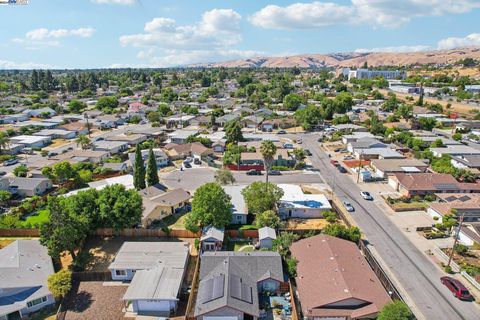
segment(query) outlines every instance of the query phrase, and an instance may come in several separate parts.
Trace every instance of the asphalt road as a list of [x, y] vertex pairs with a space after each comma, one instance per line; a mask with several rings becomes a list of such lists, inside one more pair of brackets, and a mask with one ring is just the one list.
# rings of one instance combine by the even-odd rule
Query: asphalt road
[[[186, 169], [183, 171], [177, 170], [167, 173], [160, 173], [160, 180], [170, 188], [181, 188], [193, 192], [199, 187], [205, 183], [214, 181], [214, 169], [202, 167]], [[306, 184], [315, 183], [319, 183], [320, 178], [317, 172], [293, 172], [291, 173], [285, 173], [279, 176], [269, 176], [269, 181], [277, 184], [282, 183]], [[249, 184], [255, 181], [265, 181], [265, 175], [257, 176], [250, 176], [243, 172], [233, 172], [237, 185]]]
[[327, 154], [321, 150], [317, 141], [318, 135], [306, 135], [302, 136], [304, 148], [312, 151], [311, 162], [314, 167], [320, 169], [320, 174], [324, 181], [330, 185], [333, 191], [338, 197], [349, 200], [355, 208], [352, 216], [355, 221], [367, 238], [372, 251], [378, 253], [388, 268], [387, 272], [393, 274], [392, 282], [402, 291], [408, 294], [406, 300], [419, 319], [442, 319], [449, 320], [462, 319], [469, 320], [480, 319], [480, 309], [472, 302], [464, 302], [454, 298], [451, 292], [441, 284], [440, 277], [444, 275], [426, 256], [415, 247], [389, 219], [373, 201], [365, 201], [360, 195], [360, 190], [347, 175], [340, 173], [331, 165]]

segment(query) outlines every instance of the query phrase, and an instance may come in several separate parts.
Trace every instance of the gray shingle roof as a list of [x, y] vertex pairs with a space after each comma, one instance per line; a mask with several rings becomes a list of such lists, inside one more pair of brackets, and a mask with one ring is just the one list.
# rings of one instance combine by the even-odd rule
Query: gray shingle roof
[[[257, 282], [270, 278], [274, 279], [278, 281], [283, 281], [283, 273], [280, 255], [276, 252], [251, 252], [247, 253], [239, 252], [204, 252], [201, 258], [200, 281], [195, 310], [195, 316], [199, 316], [207, 313], [222, 307], [229, 307], [257, 317], [259, 316], [259, 312]], [[212, 295], [211, 290], [215, 293]]]
[[47, 284], [47, 280], [48, 276], [54, 273], [52, 261], [48, 254], [47, 249], [37, 240], [18, 240], [0, 250], [0, 289], [2, 289], [2, 294], [0, 294], [0, 315], [16, 311], [25, 308], [28, 301], [42, 297], [50, 294]]

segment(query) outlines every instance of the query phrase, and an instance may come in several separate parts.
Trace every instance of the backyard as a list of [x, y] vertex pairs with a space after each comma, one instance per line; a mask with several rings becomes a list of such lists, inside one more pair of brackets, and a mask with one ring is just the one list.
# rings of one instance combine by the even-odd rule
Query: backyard
[[49, 212], [47, 209], [43, 209], [29, 215], [25, 220], [21, 222], [21, 227], [26, 228], [30, 228], [36, 226], [42, 225], [44, 223], [48, 221], [49, 217]]
[[244, 240], [231, 240], [227, 242], [226, 249], [228, 251], [232, 251], [251, 252], [255, 250], [252, 241]]

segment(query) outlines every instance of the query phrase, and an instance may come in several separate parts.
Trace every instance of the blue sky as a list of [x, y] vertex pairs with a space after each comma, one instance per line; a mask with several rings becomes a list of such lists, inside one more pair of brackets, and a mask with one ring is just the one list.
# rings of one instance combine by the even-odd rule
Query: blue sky
[[142, 67], [168, 67], [203, 62], [215, 62], [263, 55], [267, 56], [354, 51], [416, 51], [430, 49], [443, 49], [480, 44], [480, 0], [328, 0], [324, 1], [206, 0], [30, 0], [27, 6], [0, 6], [0, 69], [23, 68], [91, 68], [135, 66]]

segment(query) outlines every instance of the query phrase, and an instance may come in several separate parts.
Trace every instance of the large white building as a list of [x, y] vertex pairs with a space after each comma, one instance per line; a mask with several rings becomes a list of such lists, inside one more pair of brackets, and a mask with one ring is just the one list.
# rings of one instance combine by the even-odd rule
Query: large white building
[[342, 70], [342, 75], [348, 76], [348, 81], [352, 78], [363, 79], [370, 79], [378, 77], [383, 77], [386, 79], [405, 79], [406, 75], [404, 71], [394, 70], [377, 70], [359, 69], [353, 70], [346, 68]]

